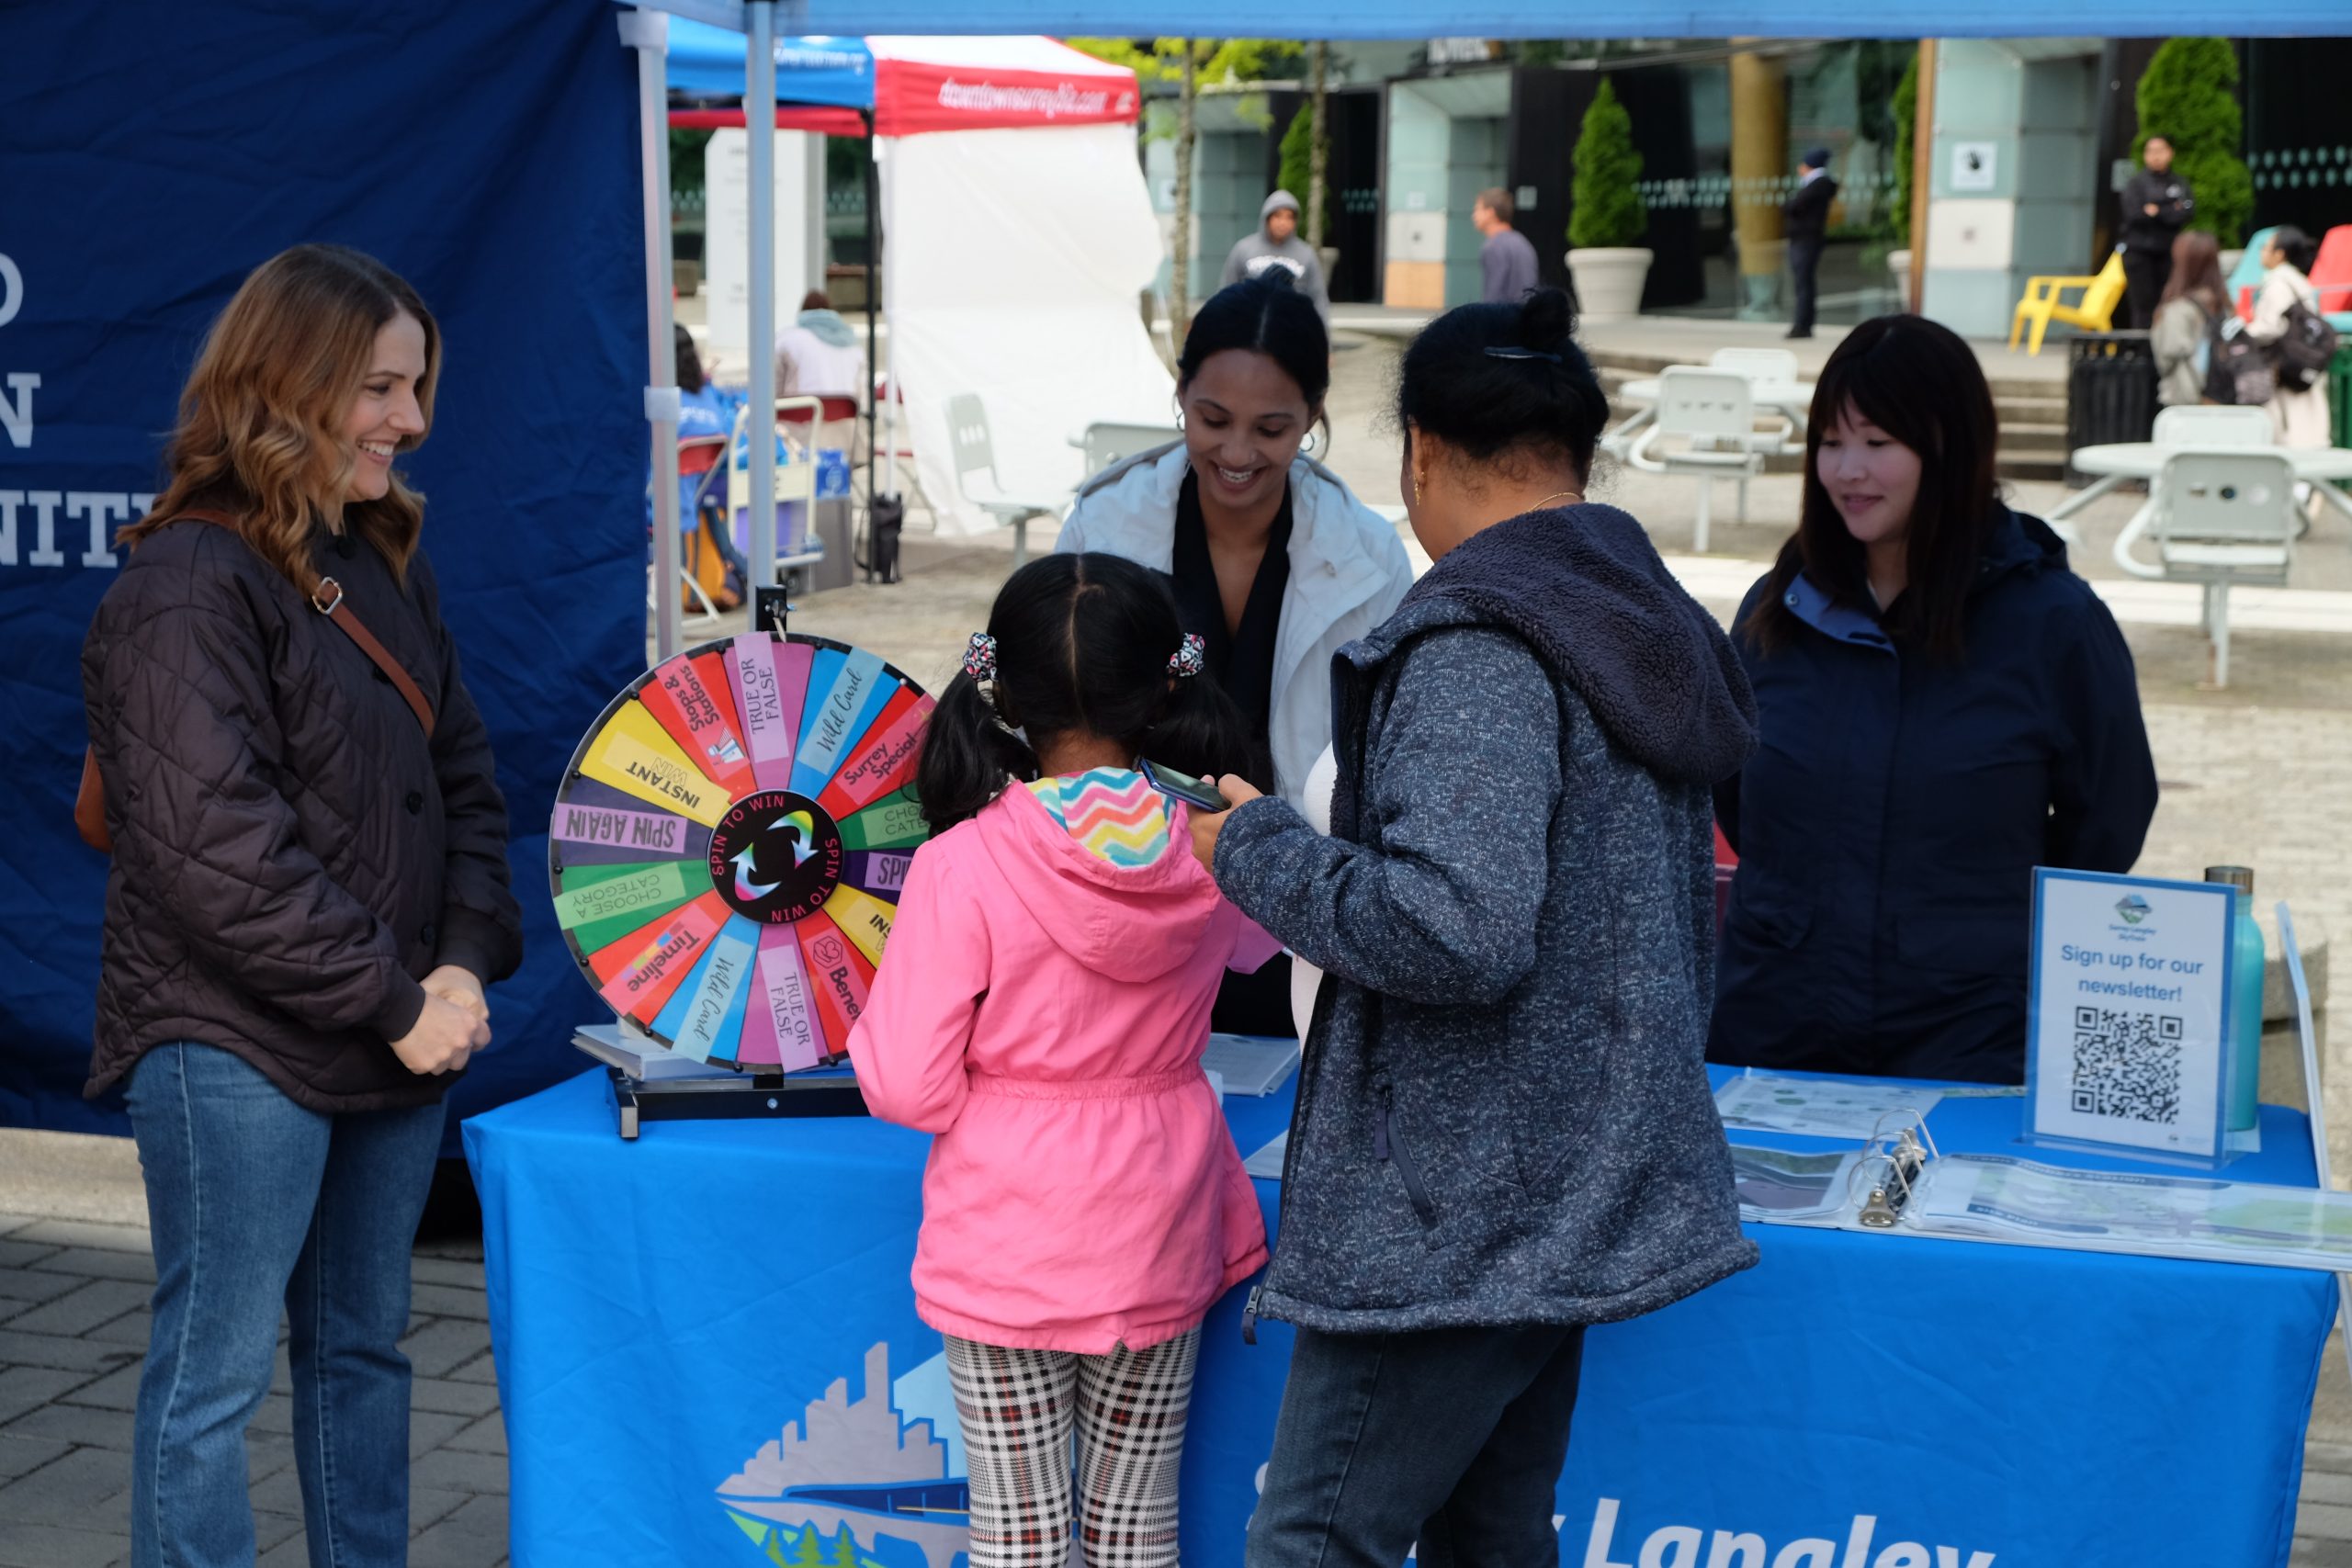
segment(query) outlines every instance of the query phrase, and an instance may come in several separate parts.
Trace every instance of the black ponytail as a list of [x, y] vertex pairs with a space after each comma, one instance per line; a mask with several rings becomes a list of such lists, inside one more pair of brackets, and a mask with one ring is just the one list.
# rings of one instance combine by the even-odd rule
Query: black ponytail
[[1030, 562], [1009, 579], [992, 607], [987, 631], [996, 641], [997, 672], [992, 703], [970, 676], [960, 671], [950, 683], [927, 724], [916, 785], [925, 819], [936, 833], [977, 814], [1012, 780], [1037, 776], [1036, 748], [1063, 734], [1091, 734], [1116, 739], [1131, 756], [1148, 756], [1191, 773], [1242, 773], [1249, 760], [1248, 736], [1236, 708], [1208, 675], [1171, 679], [1168, 665], [1182, 637], [1170, 589], [1159, 575], [1122, 558], [1089, 553], [1053, 555]]
[[1416, 337], [1404, 356], [1398, 378], [1397, 417], [1408, 441], [1414, 429], [1428, 431], [1482, 463], [1519, 454], [1555, 461], [1565, 457], [1579, 476], [1589, 476], [1598, 442], [1609, 417], [1608, 403], [1589, 360], [1573, 340], [1574, 316], [1565, 292], [1543, 288], [1518, 303], [1463, 305], [1438, 317]]
[[1001, 790], [1008, 779], [1035, 777], [1036, 764], [1034, 753], [1022, 739], [995, 722], [992, 710], [972, 677], [959, 671], [947, 686], [925, 726], [918, 766], [917, 793], [926, 821], [934, 834], [976, 813]]

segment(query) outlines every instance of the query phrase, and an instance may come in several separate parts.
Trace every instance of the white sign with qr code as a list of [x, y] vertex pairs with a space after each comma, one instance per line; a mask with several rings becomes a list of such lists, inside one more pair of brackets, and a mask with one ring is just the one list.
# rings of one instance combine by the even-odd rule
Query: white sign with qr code
[[2028, 1048], [2029, 1133], [2034, 1137], [2120, 1146], [2207, 1161], [2222, 1156], [2233, 891], [2227, 886], [2042, 869], [2035, 873], [2033, 951]]

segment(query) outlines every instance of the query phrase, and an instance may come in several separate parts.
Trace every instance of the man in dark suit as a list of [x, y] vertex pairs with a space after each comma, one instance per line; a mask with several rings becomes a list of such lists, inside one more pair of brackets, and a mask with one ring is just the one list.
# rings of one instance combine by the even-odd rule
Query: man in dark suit
[[1828, 150], [1817, 147], [1804, 153], [1798, 168], [1799, 185], [1783, 207], [1784, 231], [1794, 287], [1794, 308], [1789, 338], [1811, 338], [1815, 322], [1818, 266], [1829, 212], [1838, 186], [1827, 171], [1830, 156]]

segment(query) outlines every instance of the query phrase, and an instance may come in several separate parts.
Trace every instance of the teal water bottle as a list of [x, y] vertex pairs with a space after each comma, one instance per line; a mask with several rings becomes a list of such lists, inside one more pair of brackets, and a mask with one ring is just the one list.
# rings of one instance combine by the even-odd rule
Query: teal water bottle
[[2264, 938], [2252, 912], [2254, 872], [2243, 866], [2207, 867], [2204, 881], [2231, 886], [2234, 890], [2231, 931], [2233, 945], [2233, 978], [2224, 1010], [2224, 1038], [2229, 1066], [2225, 1126], [2233, 1132], [2252, 1128], [2257, 1121], [2266, 949]]

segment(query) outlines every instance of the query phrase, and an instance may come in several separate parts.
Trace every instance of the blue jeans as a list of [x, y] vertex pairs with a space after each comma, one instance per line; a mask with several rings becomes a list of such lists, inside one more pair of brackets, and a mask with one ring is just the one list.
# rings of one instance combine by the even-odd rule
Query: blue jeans
[[243, 1436], [269, 1387], [280, 1303], [289, 1318], [294, 1440], [311, 1562], [321, 1568], [395, 1568], [406, 1561], [410, 1364], [397, 1347], [410, 1315], [410, 1256], [442, 1135], [443, 1107], [324, 1115], [300, 1107], [241, 1058], [211, 1046], [175, 1043], [149, 1050], [131, 1074], [127, 1096], [145, 1182], [158, 1280], [134, 1427], [131, 1522], [132, 1568], [249, 1568], [256, 1554]]
[[1555, 1500], [1577, 1389], [1584, 1330], [1580, 1327], [1535, 1326], [1437, 1330], [1387, 1335], [1338, 1335], [1298, 1329], [1264, 1488], [1248, 1533], [1247, 1568], [1397, 1568], [1418, 1540], [1419, 1568], [1558, 1568]]

